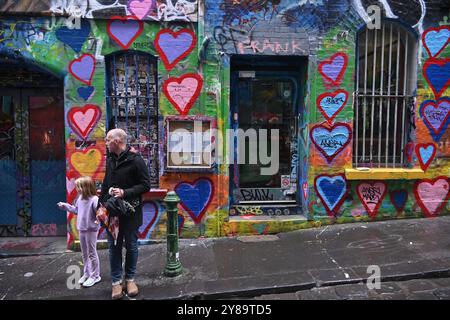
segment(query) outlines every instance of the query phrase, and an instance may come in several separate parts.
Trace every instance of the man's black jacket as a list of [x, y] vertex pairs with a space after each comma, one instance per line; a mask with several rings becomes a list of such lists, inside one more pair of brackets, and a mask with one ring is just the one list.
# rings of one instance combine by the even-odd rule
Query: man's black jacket
[[102, 186], [100, 200], [104, 204], [110, 196], [108, 193], [110, 187], [117, 187], [124, 190], [124, 199], [131, 203], [138, 199], [140, 204], [139, 206], [135, 208], [135, 213], [130, 217], [120, 217], [120, 225], [127, 224], [131, 224], [130, 227], [137, 228], [142, 225], [142, 206], [141, 195], [150, 190], [150, 181], [148, 169], [142, 157], [137, 153], [130, 151], [130, 147], [126, 147], [128, 148], [118, 156], [113, 153], [109, 153], [106, 160], [106, 171]]

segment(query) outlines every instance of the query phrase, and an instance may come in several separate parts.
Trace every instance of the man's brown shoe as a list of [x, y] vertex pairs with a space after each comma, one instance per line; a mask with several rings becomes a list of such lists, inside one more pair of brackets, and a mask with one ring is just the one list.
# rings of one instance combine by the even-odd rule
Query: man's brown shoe
[[114, 300], [118, 300], [122, 298], [123, 296], [122, 286], [121, 284], [117, 284], [112, 286], [112, 299]]
[[138, 295], [139, 291], [137, 286], [135, 282], [133, 281], [126, 281], [127, 295], [130, 297], [134, 297]]

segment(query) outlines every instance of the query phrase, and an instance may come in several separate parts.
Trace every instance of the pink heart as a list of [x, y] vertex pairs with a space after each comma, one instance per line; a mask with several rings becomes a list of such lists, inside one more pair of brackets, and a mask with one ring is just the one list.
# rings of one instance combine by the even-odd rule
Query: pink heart
[[367, 211], [369, 215], [372, 220], [377, 214], [378, 210], [381, 205], [382, 201], [386, 194], [387, 188], [386, 184], [383, 182], [376, 182], [372, 183], [364, 182], [357, 185], [357, 194]]
[[84, 112], [80, 111], [74, 113], [73, 116], [74, 121], [77, 123], [81, 130], [81, 131], [85, 131], [86, 129], [89, 125], [95, 115], [95, 111], [91, 109], [88, 109], [88, 110]]
[[71, 194], [72, 192], [75, 188], [76, 187], [75, 182], [76, 179], [74, 178], [68, 179], [66, 176], [66, 188], [68, 192], [68, 194]]
[[178, 78], [172, 77], [166, 80], [163, 84], [163, 91], [168, 99], [174, 107], [178, 110], [181, 115], [187, 115], [189, 111], [195, 102], [201, 91], [203, 82], [202, 78], [197, 74], [186, 74]]
[[131, 12], [139, 19], [142, 20], [148, 13], [153, 5], [153, 0], [133, 0], [128, 3], [128, 7]]
[[415, 187], [415, 193], [418, 203], [424, 211], [425, 215], [429, 217], [437, 215], [441, 209], [445, 206], [445, 202], [449, 194], [449, 182], [447, 177], [439, 177], [434, 180], [429, 179], [425, 179], [421, 181], [416, 182]]

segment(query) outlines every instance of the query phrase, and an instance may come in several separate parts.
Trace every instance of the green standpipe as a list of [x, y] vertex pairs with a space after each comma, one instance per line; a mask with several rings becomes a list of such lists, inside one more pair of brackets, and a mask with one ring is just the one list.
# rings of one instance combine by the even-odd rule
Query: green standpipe
[[167, 210], [167, 261], [165, 269], [164, 274], [169, 277], [174, 277], [180, 275], [182, 272], [182, 266], [179, 259], [178, 244], [178, 211], [177, 206], [180, 200], [174, 191], [169, 191], [164, 199]]

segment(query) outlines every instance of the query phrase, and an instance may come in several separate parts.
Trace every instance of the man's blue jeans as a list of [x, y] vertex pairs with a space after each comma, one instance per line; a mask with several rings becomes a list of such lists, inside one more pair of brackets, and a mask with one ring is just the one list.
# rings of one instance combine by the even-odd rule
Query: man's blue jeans
[[122, 253], [123, 241], [125, 240], [126, 255], [125, 256], [125, 280], [134, 280], [138, 257], [138, 229], [132, 228], [127, 224], [119, 227], [119, 231], [117, 241], [115, 245], [112, 237], [108, 232], [109, 255], [111, 278], [113, 284], [121, 283], [123, 274], [122, 263]]

